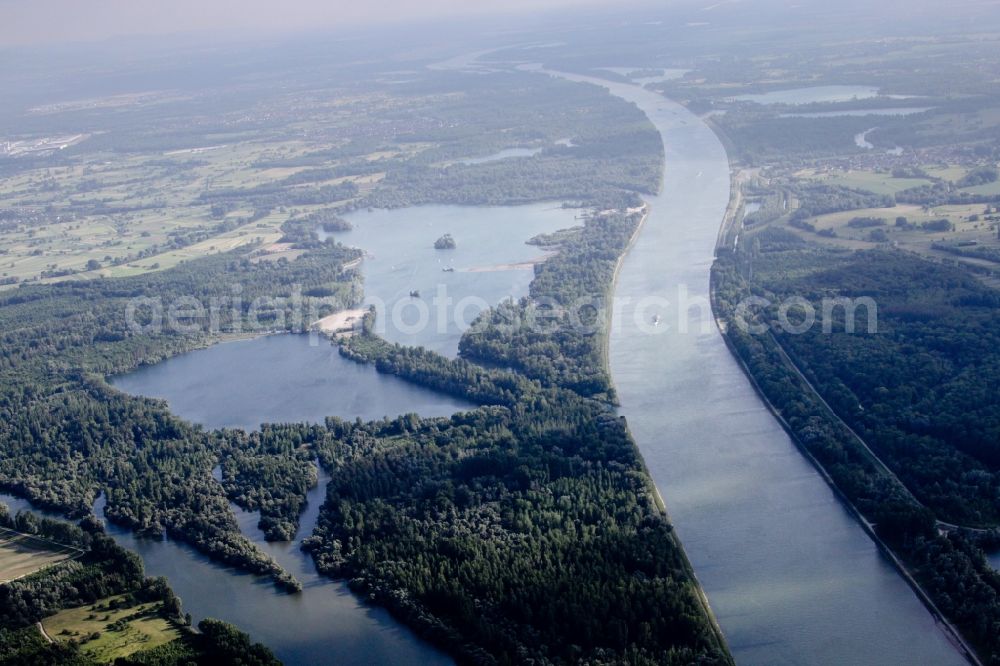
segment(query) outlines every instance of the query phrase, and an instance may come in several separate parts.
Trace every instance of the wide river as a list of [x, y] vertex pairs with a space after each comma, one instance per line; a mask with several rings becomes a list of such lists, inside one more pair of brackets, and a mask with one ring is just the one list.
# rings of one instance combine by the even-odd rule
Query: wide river
[[[738, 664], [893, 664], [966, 664], [916, 596], [881, 554], [765, 407], [724, 343], [708, 308], [709, 278], [716, 238], [730, 195], [729, 165], [725, 151], [712, 129], [685, 108], [641, 87], [573, 75], [563, 77], [599, 85], [642, 109], [661, 133], [667, 155], [662, 194], [649, 198], [652, 213], [623, 263], [615, 293], [620, 314], [614, 318], [610, 339], [610, 367], [625, 416]], [[648, 325], [654, 313], [662, 317], [659, 326]]]

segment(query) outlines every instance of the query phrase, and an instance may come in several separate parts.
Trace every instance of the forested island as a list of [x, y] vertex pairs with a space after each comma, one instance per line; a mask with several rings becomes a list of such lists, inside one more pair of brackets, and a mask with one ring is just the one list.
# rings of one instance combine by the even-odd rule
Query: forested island
[[440, 250], [448, 250], [457, 248], [457, 244], [451, 234], [445, 234], [434, 242], [434, 248]]

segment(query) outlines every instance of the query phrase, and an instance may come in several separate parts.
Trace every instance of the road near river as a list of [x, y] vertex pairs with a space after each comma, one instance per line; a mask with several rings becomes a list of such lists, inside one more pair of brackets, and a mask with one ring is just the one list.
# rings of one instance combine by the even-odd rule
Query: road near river
[[662, 194], [649, 198], [651, 213], [622, 265], [615, 291], [619, 314], [614, 318], [610, 340], [610, 366], [625, 416], [738, 664], [925, 664], [937, 666], [966, 663], [913, 592], [881, 554], [765, 407], [727, 348], [709, 311], [709, 277], [717, 234], [730, 197], [730, 173], [726, 152], [711, 128], [685, 108], [639, 86], [559, 73], [562, 78], [599, 85], [642, 109], [661, 133], [667, 154]]

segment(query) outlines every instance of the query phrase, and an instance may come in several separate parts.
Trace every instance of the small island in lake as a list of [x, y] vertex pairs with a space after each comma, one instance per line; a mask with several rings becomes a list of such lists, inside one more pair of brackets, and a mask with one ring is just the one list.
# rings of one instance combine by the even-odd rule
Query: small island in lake
[[325, 221], [321, 225], [324, 232], [331, 233], [350, 231], [353, 229], [353, 225], [349, 221], [338, 217], [334, 219]]
[[353, 230], [353, 225], [347, 220], [329, 211], [320, 211], [309, 216], [320, 222], [321, 228], [328, 233], [344, 232]]
[[457, 246], [455, 241], [451, 235], [446, 233], [435, 241], [434, 245], [435, 249], [456, 249]]

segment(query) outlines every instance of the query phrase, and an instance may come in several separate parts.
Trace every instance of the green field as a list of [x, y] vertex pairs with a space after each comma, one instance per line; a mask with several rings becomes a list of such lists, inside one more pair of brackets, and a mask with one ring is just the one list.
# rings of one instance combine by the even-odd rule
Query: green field
[[[971, 222], [970, 217], [984, 214], [984, 204], [950, 205], [938, 206], [925, 210], [922, 206], [907, 204], [899, 204], [890, 208], [875, 208], [852, 210], [822, 215], [810, 219], [817, 229], [834, 229], [839, 233], [843, 232], [847, 235], [865, 233], [867, 229], [853, 229], [847, 226], [850, 220], [857, 217], [885, 218], [888, 228], [893, 229], [896, 217], [906, 217], [909, 222], [917, 225], [934, 220], [948, 218], [955, 226], [955, 232], [942, 232], [946, 234], [958, 234], [977, 231], [989, 235], [990, 229], [989, 224], [983, 221]], [[921, 235], [940, 237], [941, 233], [928, 233], [920, 231]]]
[[[272, 242], [279, 237], [278, 226], [288, 217], [275, 211], [272, 215], [178, 250], [167, 249], [129, 263], [111, 266], [120, 259], [169, 245], [173, 234], [180, 232], [205, 232], [223, 221], [210, 216], [210, 206], [197, 200], [200, 193], [213, 188], [250, 187], [275, 182], [302, 169], [254, 168], [253, 162], [278, 154], [293, 154], [302, 147], [296, 144], [246, 142], [198, 154], [199, 164], [187, 170], [163, 168], [164, 159], [192, 158], [191, 154], [128, 156], [108, 163], [102, 153], [86, 162], [87, 166], [36, 170], [8, 179], [0, 179], [0, 194], [7, 205], [34, 209], [54, 207], [44, 224], [30, 223], [0, 228], [0, 278], [37, 279], [47, 271], [72, 271], [76, 277], [120, 276], [169, 267], [183, 260], [229, 249], [252, 242]], [[103, 214], [61, 213], [84, 209], [86, 203], [97, 201], [107, 206], [130, 208], [130, 212]], [[234, 210], [227, 213], [226, 220], [253, 215], [253, 210]], [[86, 266], [91, 259], [101, 263], [102, 269], [88, 271]]]
[[896, 178], [886, 173], [880, 173], [869, 171], [849, 171], [844, 173], [830, 176], [820, 179], [824, 184], [841, 186], [856, 189], [866, 190], [878, 194], [890, 194], [894, 195], [904, 190], [925, 185], [931, 184], [930, 180], [919, 178]]
[[43, 539], [0, 527], [0, 583], [6, 583], [31, 574], [51, 565], [79, 556], [80, 551], [74, 548], [62, 546]]
[[[961, 256], [956, 254], [943, 252], [935, 243], [950, 245], [969, 243], [968, 247], [985, 252], [1000, 251], [1000, 244], [994, 224], [983, 220], [972, 221], [970, 217], [977, 215], [982, 216], [984, 205], [980, 204], [939, 206], [927, 210], [915, 205], [900, 205], [890, 208], [876, 208], [853, 210], [817, 216], [808, 220], [817, 231], [832, 230], [835, 236], [823, 236], [791, 227], [785, 227], [805, 240], [825, 246], [854, 250], [871, 249], [882, 244], [873, 240], [870, 235], [874, 228], [882, 229], [887, 235], [887, 241], [894, 247], [937, 259], [946, 258], [950, 261], [981, 267], [994, 268], [994, 264], [984, 258], [973, 255]], [[919, 228], [922, 223], [943, 218], [949, 219], [955, 227], [953, 231], [929, 232]], [[850, 227], [848, 223], [855, 217], [870, 217], [886, 219], [886, 224], [880, 227], [866, 228]], [[904, 217], [917, 228], [900, 228], [895, 226], [895, 217]]]
[[925, 166], [924, 171], [933, 177], [942, 179], [947, 181], [954, 182], [965, 176], [968, 172], [967, 168], [960, 166]]
[[[274, 185], [312, 167], [308, 166], [271, 166], [282, 160], [291, 160], [311, 152], [336, 150], [345, 140], [318, 137], [307, 140], [288, 138], [284, 131], [268, 130], [207, 135], [205, 146], [175, 150], [141, 147], [127, 151], [86, 150], [86, 139], [69, 164], [31, 168], [0, 179], [1, 208], [16, 214], [0, 222], [0, 289], [24, 281], [126, 276], [166, 268], [185, 260], [256, 242], [271, 243], [281, 237], [278, 228], [290, 212], [276, 208], [270, 216], [220, 233], [219, 224], [253, 216], [254, 209], [228, 210], [223, 217], [212, 217], [210, 203], [199, 198], [207, 192]], [[320, 134], [331, 127], [352, 126], [358, 113], [374, 115], [385, 109], [388, 101], [380, 95], [343, 96], [303, 113], [298, 122], [312, 133]], [[370, 160], [410, 157], [434, 144], [387, 144], [358, 155]], [[362, 193], [369, 191], [385, 174], [365, 173], [308, 182], [308, 187], [320, 187], [355, 181]], [[177, 237], [199, 234], [198, 240], [179, 248]], [[339, 165], [337, 158], [322, 163], [324, 167]], [[87, 265], [91, 261], [99, 262], [99, 269]]]
[[[161, 615], [161, 603], [145, 603], [128, 605], [125, 596], [106, 598], [94, 604], [62, 611], [41, 621], [47, 635], [57, 641], [76, 640], [84, 653], [102, 663], [109, 663], [120, 657], [125, 657], [141, 650], [147, 650], [172, 641], [181, 637], [179, 627]], [[120, 603], [125, 607], [117, 608]]]
[[990, 183], [973, 187], [964, 188], [960, 191], [978, 195], [1000, 195], [1000, 180]]

